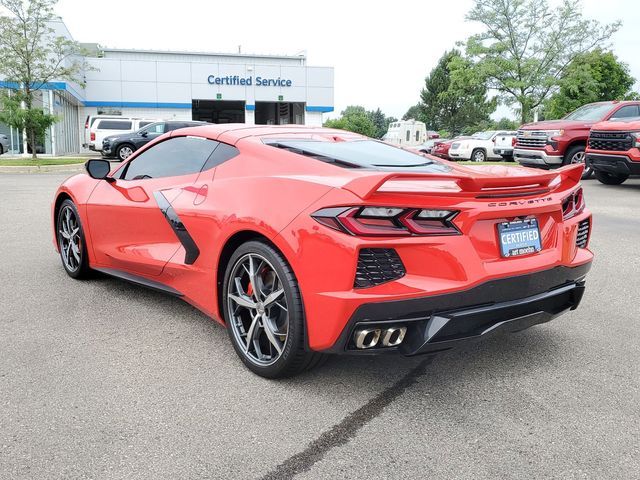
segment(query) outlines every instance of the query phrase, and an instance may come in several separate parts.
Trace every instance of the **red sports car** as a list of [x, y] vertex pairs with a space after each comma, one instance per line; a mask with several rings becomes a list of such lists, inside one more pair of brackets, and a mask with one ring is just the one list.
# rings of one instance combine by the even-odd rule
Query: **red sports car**
[[593, 254], [587, 249], [592, 222], [579, 185], [582, 164], [551, 171], [499, 166], [462, 167], [344, 131], [296, 126], [211, 125], [172, 131], [146, 145], [113, 170], [105, 159], [87, 161], [87, 173], [68, 178], [58, 190], [53, 205], [54, 242], [69, 276], [79, 279], [98, 271], [178, 296], [227, 327], [232, 344], [247, 367], [257, 374], [272, 378], [292, 375], [321, 363], [329, 354], [378, 354], [395, 352], [411, 355], [440, 351], [500, 331], [518, 331], [553, 318], [579, 305]]

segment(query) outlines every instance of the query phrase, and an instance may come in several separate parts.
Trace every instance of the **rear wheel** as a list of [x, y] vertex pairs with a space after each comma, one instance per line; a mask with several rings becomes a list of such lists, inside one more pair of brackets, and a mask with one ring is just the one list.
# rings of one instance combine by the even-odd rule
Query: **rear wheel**
[[585, 145], [575, 145], [567, 150], [563, 159], [563, 165], [577, 164], [577, 163], [585, 165], [585, 170], [584, 170], [581, 178], [586, 179], [590, 178], [593, 172], [593, 169], [585, 164]]
[[595, 172], [595, 176], [597, 180], [606, 185], [619, 185], [623, 183], [628, 179], [629, 175], [621, 174], [615, 174], [597, 170]]
[[474, 149], [471, 156], [471, 161], [478, 162], [485, 162], [487, 157], [485, 151], [482, 149]]
[[3, 147], [0, 143], [0, 154], [1, 156], [4, 152]]
[[87, 248], [84, 234], [78, 213], [75, 204], [69, 199], [65, 199], [61, 205], [57, 216], [56, 227], [56, 232], [61, 259], [64, 267], [67, 274], [73, 278], [79, 279], [88, 277], [90, 273], [88, 262]]
[[248, 368], [255, 373], [266, 378], [280, 378], [294, 375], [317, 365], [325, 355], [305, 349], [304, 309], [298, 285], [291, 268], [281, 254], [267, 244], [257, 241], [250, 241], [240, 246], [233, 254], [227, 266], [224, 280], [223, 299], [223, 311], [229, 335], [236, 352]]

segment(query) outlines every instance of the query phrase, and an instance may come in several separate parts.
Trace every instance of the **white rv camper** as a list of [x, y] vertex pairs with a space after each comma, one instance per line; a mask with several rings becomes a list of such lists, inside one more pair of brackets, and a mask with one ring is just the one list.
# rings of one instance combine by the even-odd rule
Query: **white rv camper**
[[383, 140], [389, 143], [400, 146], [409, 146], [409, 147], [422, 145], [428, 138], [427, 131], [425, 123], [411, 119], [410, 120], [394, 122], [389, 125], [387, 133], [383, 136]]

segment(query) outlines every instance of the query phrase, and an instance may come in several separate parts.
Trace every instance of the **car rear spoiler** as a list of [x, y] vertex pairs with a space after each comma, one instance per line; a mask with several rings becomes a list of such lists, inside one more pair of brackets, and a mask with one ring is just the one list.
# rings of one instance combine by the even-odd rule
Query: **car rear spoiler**
[[[516, 176], [487, 175], [483, 172], [475, 171], [445, 174], [441, 173], [401, 173], [397, 172], [387, 173], [367, 173], [348, 182], [341, 187], [366, 200], [379, 191], [386, 184], [391, 182], [395, 185], [387, 185], [382, 192], [433, 194], [443, 195], [452, 194], [458, 196], [473, 196], [479, 198], [491, 198], [540, 194], [547, 193], [556, 189], [566, 190], [578, 184], [584, 168], [583, 164], [574, 164], [550, 171]], [[408, 181], [445, 182], [455, 184], [457, 191], [449, 189], [428, 189], [417, 191], [413, 189], [402, 189], [401, 181]]]

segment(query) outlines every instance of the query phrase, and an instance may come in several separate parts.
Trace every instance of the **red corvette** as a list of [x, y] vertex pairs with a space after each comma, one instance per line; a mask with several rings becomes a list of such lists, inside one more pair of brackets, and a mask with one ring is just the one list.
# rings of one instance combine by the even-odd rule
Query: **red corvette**
[[242, 125], [212, 125], [172, 131], [141, 148], [113, 171], [105, 160], [89, 160], [86, 173], [69, 178], [59, 188], [53, 204], [54, 241], [68, 275], [77, 279], [98, 271], [178, 296], [227, 326], [232, 345], [249, 369], [270, 378], [292, 375], [321, 363], [329, 353], [378, 354], [395, 352], [411, 355], [440, 351], [500, 331], [518, 331], [549, 320], [579, 305], [593, 255], [587, 248], [592, 223], [579, 184], [582, 164], [550, 171], [498, 166], [463, 167], [343, 131], [298, 126], [266, 127]]

